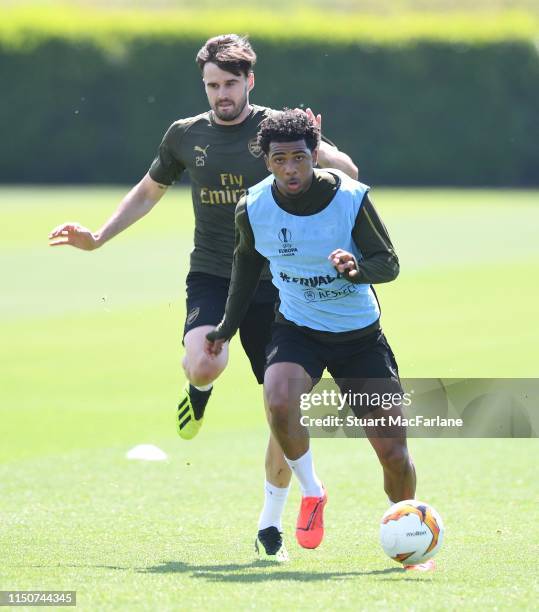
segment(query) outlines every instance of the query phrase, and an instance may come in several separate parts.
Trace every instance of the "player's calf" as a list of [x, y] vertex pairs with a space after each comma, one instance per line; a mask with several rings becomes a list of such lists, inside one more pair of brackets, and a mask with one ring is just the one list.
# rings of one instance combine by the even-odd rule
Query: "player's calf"
[[270, 436], [265, 458], [265, 465], [266, 481], [279, 488], [284, 488], [289, 486], [291, 478], [291, 470], [286, 460], [283, 452], [279, 444], [273, 435]]
[[391, 501], [396, 502], [401, 500], [414, 498], [416, 485], [415, 469], [406, 445], [405, 441], [389, 439], [385, 439], [383, 444], [377, 449], [377, 454], [383, 469], [384, 475], [384, 485], [385, 491]]

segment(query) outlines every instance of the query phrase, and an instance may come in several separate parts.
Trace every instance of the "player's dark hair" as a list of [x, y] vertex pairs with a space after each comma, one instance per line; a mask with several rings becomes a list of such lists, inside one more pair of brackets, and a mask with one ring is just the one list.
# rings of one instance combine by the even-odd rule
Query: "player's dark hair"
[[271, 142], [289, 142], [298, 141], [303, 139], [311, 152], [318, 146], [320, 139], [320, 129], [308, 117], [306, 113], [300, 110], [286, 109], [282, 111], [275, 111], [268, 116], [260, 125], [258, 132], [258, 143], [264, 153], [268, 155]]
[[206, 63], [210, 62], [214, 63], [222, 70], [229, 72], [238, 76], [243, 73], [246, 77], [251, 72], [256, 62], [256, 55], [247, 37], [234, 34], [218, 35], [210, 39], [205, 43], [196, 56], [196, 61], [202, 71]]

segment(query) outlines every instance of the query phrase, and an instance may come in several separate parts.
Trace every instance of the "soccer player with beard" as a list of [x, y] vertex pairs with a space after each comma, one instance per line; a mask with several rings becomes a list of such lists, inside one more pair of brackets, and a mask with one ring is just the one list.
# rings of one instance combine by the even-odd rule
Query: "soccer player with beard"
[[[217, 36], [207, 41], [199, 51], [196, 60], [201, 70], [210, 110], [196, 116], [175, 121], [165, 134], [149, 171], [125, 197], [109, 220], [96, 233], [76, 223], [65, 223], [53, 230], [49, 237], [51, 246], [70, 245], [87, 251], [98, 248], [144, 216], [157, 204], [168, 188], [185, 172], [189, 175], [195, 219], [194, 243], [187, 280], [187, 306], [183, 340], [185, 351], [183, 366], [187, 378], [177, 410], [177, 430], [181, 438], [190, 439], [196, 436], [201, 426], [213, 383], [226, 368], [229, 348], [225, 345], [218, 357], [209, 357], [204, 350], [205, 336], [222, 318], [229, 286], [234, 246], [234, 216], [236, 204], [249, 188], [266, 177], [268, 173], [257, 139], [257, 129], [271, 109], [251, 104], [248, 97], [255, 84], [253, 68], [257, 57], [247, 38], [232, 34]], [[278, 443], [270, 436], [266, 457], [265, 503], [259, 520], [259, 539], [270, 558], [282, 560], [287, 556], [281, 537], [281, 516], [287, 496], [291, 474]], [[259, 384], [263, 382], [266, 345], [269, 341], [277, 293], [271, 282], [271, 275], [265, 266], [257, 291], [253, 296], [240, 328], [240, 339]], [[357, 169], [349, 157], [325, 141], [320, 148], [319, 165], [339, 168], [353, 177], [357, 177]], [[320, 115], [316, 118], [308, 111], [310, 119], [320, 122]]]

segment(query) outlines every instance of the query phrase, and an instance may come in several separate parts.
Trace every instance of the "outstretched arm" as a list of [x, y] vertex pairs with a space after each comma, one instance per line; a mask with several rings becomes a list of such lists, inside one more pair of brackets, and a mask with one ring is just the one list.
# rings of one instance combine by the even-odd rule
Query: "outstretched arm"
[[168, 186], [154, 181], [147, 173], [142, 180], [126, 195], [110, 219], [96, 233], [77, 223], [70, 222], [57, 226], [49, 235], [49, 246], [69, 245], [80, 249], [89, 251], [97, 249], [109, 240], [133, 224], [149, 212], [161, 198], [164, 194]]
[[[356, 181], [358, 178], [358, 169], [350, 157], [341, 151], [335, 146], [323, 140], [320, 143], [318, 155], [318, 165], [322, 168], [335, 168], [342, 171]], [[320, 114], [315, 116], [311, 109], [307, 107], [306, 112], [311, 121], [317, 124], [321, 132], [322, 118]]]
[[235, 245], [231, 280], [223, 319], [218, 325], [215, 330], [207, 334], [206, 352], [213, 357], [221, 352], [223, 344], [235, 334], [241, 323], [256, 291], [265, 259], [255, 248], [254, 236], [249, 220], [246, 208], [246, 198], [244, 197], [239, 200], [236, 210], [235, 223], [236, 232], [235, 237]]

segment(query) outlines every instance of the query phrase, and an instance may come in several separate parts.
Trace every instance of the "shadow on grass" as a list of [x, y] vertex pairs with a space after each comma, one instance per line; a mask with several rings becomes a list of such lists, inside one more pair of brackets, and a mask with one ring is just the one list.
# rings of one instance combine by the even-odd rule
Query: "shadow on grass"
[[[404, 578], [404, 569], [397, 567], [387, 568], [382, 570], [354, 571], [347, 572], [343, 571], [325, 572], [297, 571], [286, 569], [286, 565], [270, 561], [256, 560], [249, 563], [239, 564], [235, 563], [227, 564], [200, 565], [177, 561], [164, 562], [153, 566], [143, 567], [104, 565], [54, 564], [54, 567], [75, 568], [97, 568], [110, 570], [134, 572], [145, 574], [189, 574], [189, 578], [196, 578], [215, 583], [257, 583], [286, 580], [309, 583], [310, 582], [333, 580], [337, 581], [357, 577], [381, 576], [380, 580], [389, 581], [395, 580], [386, 576], [401, 574], [403, 580], [418, 582], [417, 578]], [[24, 567], [51, 567], [51, 565], [24, 565]]]
[[[421, 582], [418, 576], [404, 578], [405, 571], [401, 568], [395, 567], [378, 570], [345, 572], [341, 571], [327, 572], [318, 572], [296, 571], [284, 569], [283, 564], [275, 562], [258, 560], [250, 563], [234, 564], [197, 565], [179, 561], [168, 561], [157, 565], [146, 567], [103, 565], [53, 564], [54, 567], [83, 568], [81, 567], [135, 572], [145, 574], [189, 574], [189, 578], [197, 578], [216, 583], [258, 583], [272, 581], [290, 580], [300, 582], [311, 582], [333, 580], [343, 580], [356, 577], [381, 576], [380, 581], [395, 581], [388, 575], [402, 575], [401, 580], [417, 582]], [[24, 565], [21, 567], [51, 567], [51, 565]], [[271, 570], [273, 571], [261, 572], [255, 570]]]
[[[244, 564], [199, 565], [176, 561], [169, 561], [158, 565], [139, 569], [138, 572], [159, 574], [172, 573], [189, 573], [191, 578], [200, 578], [210, 582], [228, 582], [232, 583], [247, 582], [253, 583], [269, 581], [294, 580], [300, 582], [309, 582], [331, 580], [340, 580], [352, 577], [384, 575], [404, 572], [401, 568], [390, 568], [379, 570], [344, 572], [340, 571], [330, 572], [316, 572], [296, 571], [284, 569], [282, 564], [269, 561], [256, 561]], [[270, 569], [273, 571], [261, 573], [254, 570]]]

